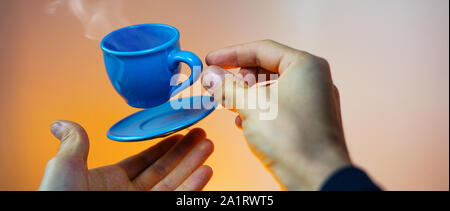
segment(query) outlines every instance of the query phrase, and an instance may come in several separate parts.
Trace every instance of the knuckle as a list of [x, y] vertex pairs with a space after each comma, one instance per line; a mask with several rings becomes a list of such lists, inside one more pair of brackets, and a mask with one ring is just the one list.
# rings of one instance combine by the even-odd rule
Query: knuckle
[[274, 45], [277, 43], [274, 40], [270, 39], [261, 39], [263, 40], [258, 40], [251, 43], [253, 44], [257, 44], [257, 46], [269, 45], [268, 46]]
[[270, 39], [265, 39], [263, 40], [260, 41], [267, 44], [273, 44], [276, 42], [274, 40]]
[[51, 158], [49, 161], [48, 160], [46, 167], [47, 165], [47, 169], [48, 167], [57, 166], [60, 162], [60, 160], [56, 157]]
[[147, 183], [146, 185], [145, 182], [139, 180], [135, 180], [137, 181], [134, 181], [134, 186], [135, 186], [137, 190], [147, 190], [150, 189], [145, 187], [147, 187]]
[[[185, 142], [178, 145], [173, 148], [170, 152], [171, 153], [173, 153], [175, 155], [184, 155], [188, 149], [188, 148], [185, 144], [187, 143], [186, 140], [184, 140]], [[168, 169], [164, 166], [161, 164], [157, 164], [156, 168], [157, 172], [163, 174], [161, 175], [166, 175], [164, 174], [168, 173]], [[190, 137], [194, 137], [196, 136], [192, 136]]]
[[51, 159], [50, 160], [48, 163], [50, 165], [57, 165], [65, 163], [69, 162], [68, 161], [68, 160], [65, 156], [57, 155]]
[[79, 167], [83, 165], [83, 159], [80, 158], [76, 156], [62, 155], [56, 155], [56, 156], [49, 160], [47, 164], [47, 167], [56, 167], [61, 166], [73, 168]]
[[315, 61], [316, 65], [318, 65], [321, 69], [328, 70], [329, 68], [329, 64], [327, 60], [323, 58], [319, 57], [315, 57]]
[[328, 62], [326, 59], [319, 57], [313, 55], [308, 53], [304, 53], [304, 54], [298, 57], [297, 62], [302, 66], [310, 70], [313, 70], [319, 73], [323, 73], [325, 75], [329, 75], [330, 69], [330, 67]]
[[[165, 165], [163, 165], [157, 162], [153, 165], [152, 166], [153, 169], [156, 174], [157, 175], [161, 176], [165, 176], [168, 172], [167, 166], [166, 168]], [[178, 149], [173, 149], [176, 150]]]
[[174, 190], [176, 187], [173, 185], [174, 183], [168, 179], [164, 180], [163, 180], [152, 190], [160, 190], [164, 191], [169, 190]]
[[75, 127], [66, 128], [62, 133], [61, 140], [78, 139], [82, 137], [87, 135], [83, 128], [82, 128], [79, 126], [73, 126]]

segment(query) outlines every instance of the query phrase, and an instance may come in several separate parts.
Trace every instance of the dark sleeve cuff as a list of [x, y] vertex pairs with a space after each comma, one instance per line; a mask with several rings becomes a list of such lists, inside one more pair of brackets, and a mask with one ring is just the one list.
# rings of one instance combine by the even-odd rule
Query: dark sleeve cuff
[[345, 167], [332, 174], [324, 184], [320, 190], [323, 191], [381, 191], [381, 189], [368, 177], [366, 173], [359, 169], [353, 166], [348, 166], [350, 167]]

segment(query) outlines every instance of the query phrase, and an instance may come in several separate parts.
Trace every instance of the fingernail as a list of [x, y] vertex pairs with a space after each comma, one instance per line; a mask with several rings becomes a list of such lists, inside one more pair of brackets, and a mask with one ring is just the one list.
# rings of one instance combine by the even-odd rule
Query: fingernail
[[212, 93], [221, 85], [223, 80], [224, 80], [224, 74], [223, 70], [219, 69], [220, 68], [213, 66], [211, 66], [206, 69], [205, 74], [203, 77], [202, 85], [203, 85], [208, 92]]
[[52, 123], [50, 127], [50, 130], [53, 135], [59, 139], [61, 135], [61, 133], [64, 128], [61, 122], [60, 121], [56, 121]]

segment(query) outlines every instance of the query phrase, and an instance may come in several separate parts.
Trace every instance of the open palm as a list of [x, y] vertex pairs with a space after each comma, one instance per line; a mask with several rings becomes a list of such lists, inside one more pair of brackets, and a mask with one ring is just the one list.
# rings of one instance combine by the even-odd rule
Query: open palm
[[87, 134], [82, 127], [75, 123], [67, 121], [56, 121], [51, 128], [52, 133], [62, 141], [57, 155], [48, 162], [39, 190], [201, 190], [207, 183], [212, 175], [211, 167], [202, 165], [213, 151], [213, 145], [211, 141], [207, 139], [205, 132], [201, 129], [194, 129], [185, 136], [179, 135], [175, 135], [166, 139], [152, 147], [136, 155], [130, 157], [115, 164], [89, 170], [87, 166], [87, 159], [89, 148], [89, 142]]

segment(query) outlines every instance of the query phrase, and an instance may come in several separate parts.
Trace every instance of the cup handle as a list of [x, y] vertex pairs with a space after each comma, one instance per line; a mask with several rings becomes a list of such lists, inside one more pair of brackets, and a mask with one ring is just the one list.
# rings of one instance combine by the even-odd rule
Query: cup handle
[[196, 81], [198, 80], [202, 71], [203, 65], [201, 60], [194, 53], [187, 51], [174, 51], [169, 54], [169, 64], [176, 66], [180, 62], [186, 63], [190, 68], [191, 70], [190, 78], [177, 85], [173, 87], [172, 88], [170, 97], [172, 97], [179, 93], [190, 86]]

